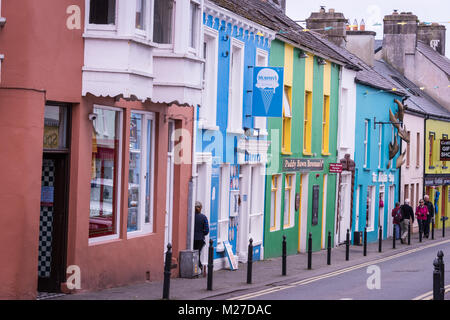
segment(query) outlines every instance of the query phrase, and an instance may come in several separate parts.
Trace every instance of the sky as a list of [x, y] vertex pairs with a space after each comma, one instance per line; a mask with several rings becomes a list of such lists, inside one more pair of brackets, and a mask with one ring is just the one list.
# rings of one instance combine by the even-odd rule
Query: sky
[[[286, 0], [286, 13], [292, 20], [304, 20], [310, 16], [311, 12], [318, 12], [321, 6], [325, 6], [326, 10], [334, 8], [336, 12], [340, 12], [344, 14], [345, 18], [350, 19], [351, 25], [355, 19], [359, 22], [364, 18], [366, 25], [366, 29], [377, 32], [375, 39], [383, 39], [383, 16], [391, 14], [395, 8], [400, 12], [411, 12], [416, 15], [421, 22], [438, 22], [447, 28], [446, 37], [446, 56], [450, 58], [450, 1], [446, 0], [428, 0], [424, 1], [418, 0], [354, 0]], [[376, 23], [381, 23], [381, 26], [372, 26]], [[304, 27], [306, 23], [299, 23]]]

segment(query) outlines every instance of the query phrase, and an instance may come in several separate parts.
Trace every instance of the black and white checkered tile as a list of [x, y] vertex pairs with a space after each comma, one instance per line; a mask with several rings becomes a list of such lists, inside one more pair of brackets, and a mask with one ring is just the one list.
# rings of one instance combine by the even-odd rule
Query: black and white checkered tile
[[[50, 277], [51, 269], [52, 236], [53, 210], [53, 206], [42, 206], [41, 204], [40, 217], [39, 249], [38, 264], [38, 273], [39, 277], [46, 278]], [[43, 162], [42, 177], [42, 187], [54, 187], [54, 161], [48, 160]]]

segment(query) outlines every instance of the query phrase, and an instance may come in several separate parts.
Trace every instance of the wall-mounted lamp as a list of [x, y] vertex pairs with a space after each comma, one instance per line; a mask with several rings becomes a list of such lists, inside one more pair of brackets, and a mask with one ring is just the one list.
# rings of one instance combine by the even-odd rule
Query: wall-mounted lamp
[[298, 57], [299, 58], [301, 59], [308, 58], [308, 55], [302, 50], [300, 50]]
[[318, 57], [317, 60], [318, 64], [321, 65], [326, 65], [327, 64], [325, 60], [322, 58]]

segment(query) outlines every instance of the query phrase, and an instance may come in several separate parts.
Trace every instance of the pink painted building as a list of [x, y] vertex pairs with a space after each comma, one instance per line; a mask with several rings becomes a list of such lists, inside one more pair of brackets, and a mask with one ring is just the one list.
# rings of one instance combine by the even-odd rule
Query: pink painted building
[[[68, 291], [78, 281], [68, 282], [72, 275], [80, 274], [80, 286], [76, 290], [87, 291], [163, 278], [164, 250], [169, 242], [173, 247], [173, 265], [178, 264], [179, 251], [192, 247], [191, 230], [192, 204], [189, 200], [189, 184], [192, 175], [191, 138], [196, 110], [201, 103], [202, 66], [200, 28], [202, 1], [174, 0], [40, 0], [0, 1], [0, 75], [0, 202], [2, 207], [0, 217], [0, 299], [35, 299], [38, 293]], [[177, 275], [177, 267], [171, 273]], [[180, 140], [181, 130], [185, 136]]]

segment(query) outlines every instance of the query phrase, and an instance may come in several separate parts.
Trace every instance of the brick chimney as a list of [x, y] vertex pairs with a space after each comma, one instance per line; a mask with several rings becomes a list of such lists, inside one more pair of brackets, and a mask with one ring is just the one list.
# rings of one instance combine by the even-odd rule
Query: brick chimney
[[396, 9], [391, 15], [386, 15], [384, 18], [383, 55], [383, 59], [408, 78], [415, 78], [407, 73], [414, 71], [415, 52], [417, 40], [418, 18], [410, 12], [403, 12], [399, 14]]
[[428, 45], [445, 57], [446, 27], [443, 25], [439, 25], [438, 23], [434, 23], [430, 24], [421, 23], [418, 25], [417, 36], [417, 40], [420, 40]]
[[[327, 39], [331, 41], [337, 45], [341, 47], [345, 47], [346, 39], [346, 26], [347, 20], [342, 13], [338, 13], [333, 9], [329, 9], [327, 13], [324, 6], [322, 6], [319, 12], [313, 12], [308, 19], [306, 19], [306, 29], [312, 29], [319, 33], [326, 35]], [[325, 30], [328, 26], [329, 29]]]

